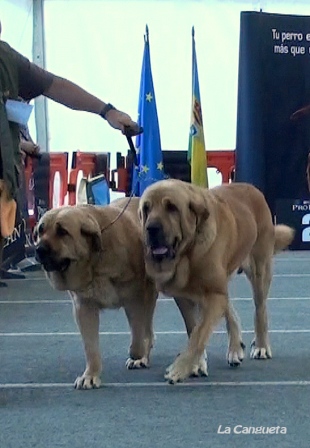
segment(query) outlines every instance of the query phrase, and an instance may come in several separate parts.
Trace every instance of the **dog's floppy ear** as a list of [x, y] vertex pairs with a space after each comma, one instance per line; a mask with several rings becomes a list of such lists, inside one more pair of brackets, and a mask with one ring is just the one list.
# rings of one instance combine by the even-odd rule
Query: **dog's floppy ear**
[[143, 214], [142, 210], [141, 205], [139, 205], [138, 212], [138, 218], [140, 223], [143, 224]]
[[44, 231], [44, 226], [42, 222], [41, 223], [41, 219], [40, 221], [36, 223], [34, 227], [32, 233], [32, 237], [35, 244], [38, 238], [38, 237], [42, 235]]
[[89, 214], [85, 216], [81, 225], [81, 234], [87, 237], [90, 237], [92, 245], [92, 249], [96, 252], [98, 252], [102, 249], [101, 234], [101, 230], [99, 225], [95, 218]]
[[189, 207], [190, 211], [194, 213], [196, 215], [197, 225], [198, 230], [204, 222], [206, 221], [209, 216], [210, 212], [209, 211], [207, 200], [204, 195], [200, 192], [195, 191], [191, 193], [191, 199], [190, 197]]

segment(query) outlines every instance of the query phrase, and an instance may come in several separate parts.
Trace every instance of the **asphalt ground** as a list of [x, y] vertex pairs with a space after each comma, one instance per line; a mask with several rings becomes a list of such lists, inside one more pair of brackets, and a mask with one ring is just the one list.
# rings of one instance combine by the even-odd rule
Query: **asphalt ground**
[[[310, 252], [288, 252], [275, 257], [274, 275], [268, 305], [273, 360], [249, 360], [249, 349], [253, 333], [253, 317], [254, 307], [248, 282], [243, 274], [236, 276], [230, 283], [230, 295], [241, 319], [247, 355], [240, 368], [232, 369], [226, 363], [227, 336], [223, 322], [215, 331], [208, 346], [209, 377], [188, 380], [180, 385], [167, 385], [163, 378], [165, 369], [187, 342], [183, 323], [176, 306], [170, 298], [159, 298], [154, 323], [156, 338], [150, 369], [129, 371], [125, 367], [129, 342], [128, 326], [123, 310], [101, 313], [101, 348], [104, 364], [101, 389], [80, 392], [73, 388], [74, 379], [84, 370], [84, 356], [81, 339], [73, 318], [71, 304], [66, 293], [54, 291], [49, 285], [42, 272], [27, 273], [24, 280], [7, 280], [8, 288], [0, 288], [0, 448], [54, 448], [63, 447], [78, 448], [87, 446], [93, 448], [163, 447], [176, 448], [237, 446], [242, 447], [271, 447], [308, 448], [310, 436]], [[273, 434], [236, 434], [248, 427], [276, 428]]]

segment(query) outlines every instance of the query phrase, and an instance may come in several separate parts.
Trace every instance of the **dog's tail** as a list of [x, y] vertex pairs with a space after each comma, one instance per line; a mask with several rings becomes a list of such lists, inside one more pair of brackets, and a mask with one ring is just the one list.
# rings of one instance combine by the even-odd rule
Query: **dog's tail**
[[279, 225], [275, 225], [275, 237], [274, 254], [275, 254], [283, 250], [289, 246], [292, 242], [294, 238], [295, 234], [295, 229], [292, 228], [286, 225], [280, 224]]

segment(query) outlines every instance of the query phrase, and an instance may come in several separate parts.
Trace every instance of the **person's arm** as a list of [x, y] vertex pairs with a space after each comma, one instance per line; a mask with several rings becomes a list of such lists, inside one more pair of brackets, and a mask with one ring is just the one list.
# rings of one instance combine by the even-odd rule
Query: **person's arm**
[[131, 135], [135, 135], [140, 132], [138, 124], [133, 121], [130, 116], [114, 108], [111, 108], [104, 114], [107, 104], [98, 98], [86, 91], [76, 84], [64, 78], [54, 75], [52, 83], [43, 93], [43, 95], [74, 110], [90, 112], [90, 113], [99, 114], [108, 121], [108, 122], [113, 128], [118, 129], [125, 133], [125, 127], [130, 128]]
[[47, 97], [57, 102], [75, 110], [84, 111], [100, 115], [107, 120], [112, 127], [120, 130], [124, 133], [128, 128], [130, 135], [137, 135], [140, 131], [139, 125], [131, 119], [129, 115], [110, 106], [106, 109], [106, 103], [72, 82], [47, 71], [30, 62], [28, 59], [12, 49], [14, 53], [18, 65], [19, 75], [19, 95], [26, 101], [43, 94]]
[[43, 95], [74, 110], [84, 111], [99, 114], [106, 104], [101, 100], [86, 91], [74, 83], [64, 78], [54, 75], [53, 80], [51, 84], [43, 93]]

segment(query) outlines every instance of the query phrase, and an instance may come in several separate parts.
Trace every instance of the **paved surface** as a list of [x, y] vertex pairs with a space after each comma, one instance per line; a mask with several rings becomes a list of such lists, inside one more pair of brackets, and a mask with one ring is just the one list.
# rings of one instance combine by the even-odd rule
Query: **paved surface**
[[[101, 346], [104, 362], [103, 386], [100, 390], [74, 391], [72, 383], [85, 366], [81, 340], [72, 316], [71, 305], [66, 294], [53, 291], [41, 273], [28, 273], [26, 280], [9, 280], [7, 288], [0, 288], [0, 448], [52, 448], [63, 447], [78, 448], [88, 446], [94, 448], [163, 447], [176, 448], [237, 446], [242, 447], [271, 447], [308, 448], [310, 435], [310, 252], [285, 252], [275, 258], [275, 273], [268, 303], [273, 359], [266, 361], [250, 360], [248, 355], [239, 369], [230, 369], [225, 360], [227, 341], [224, 325], [219, 325], [208, 346], [209, 374], [208, 379], [190, 379], [181, 385], [171, 386], [164, 383], [163, 376], [165, 368], [186, 344], [183, 322], [173, 301], [168, 299], [159, 300], [155, 318], [156, 343], [153, 352], [151, 369], [140, 371], [127, 371], [124, 366], [129, 342], [128, 326], [123, 311], [106, 311], [101, 318]], [[241, 319], [247, 350], [253, 335], [253, 306], [250, 288], [243, 274], [232, 279], [230, 293]], [[238, 432], [243, 427], [286, 427], [287, 434], [234, 434], [235, 426]], [[219, 430], [231, 429], [231, 434], [218, 434]]]

